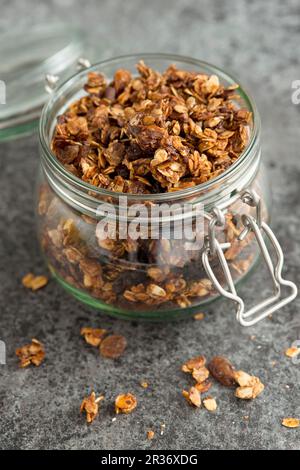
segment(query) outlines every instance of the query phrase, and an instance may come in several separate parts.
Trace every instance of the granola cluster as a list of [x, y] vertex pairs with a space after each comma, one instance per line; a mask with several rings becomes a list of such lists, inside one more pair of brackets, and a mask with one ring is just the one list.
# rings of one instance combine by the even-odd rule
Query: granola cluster
[[226, 88], [220, 83], [217, 76], [177, 69], [175, 65], [170, 66], [165, 72], [159, 73], [140, 61], [137, 65], [138, 75], [134, 76], [126, 69], [117, 69], [111, 83], [99, 72], [90, 72], [85, 87], [86, 95], [73, 103], [63, 115], [59, 116], [52, 142], [52, 150], [60, 162], [73, 174], [92, 185], [119, 193], [147, 194], [168, 192], [195, 186], [214, 178], [228, 168], [240, 155], [248, 144], [251, 121], [251, 113], [237, 104], [239, 97], [236, 93], [238, 85], [233, 85]]

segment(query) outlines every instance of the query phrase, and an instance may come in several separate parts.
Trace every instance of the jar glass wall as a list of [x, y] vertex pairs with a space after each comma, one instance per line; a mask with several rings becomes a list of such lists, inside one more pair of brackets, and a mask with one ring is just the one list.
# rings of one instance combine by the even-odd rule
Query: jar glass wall
[[[202, 263], [202, 248], [191, 247], [186, 238], [178, 239], [172, 229], [167, 239], [160, 230], [157, 237], [133, 239], [128, 234], [125, 238], [118, 233], [105, 239], [99, 239], [99, 222], [103, 221], [103, 214], [98, 209], [102, 203], [114, 208], [117, 221], [122, 217], [118, 209], [119, 195], [110, 191], [94, 187], [70, 174], [56, 159], [49, 149], [57, 115], [62, 113], [70, 103], [79, 97], [86, 78], [86, 70], [72, 78], [55, 92], [43, 112], [40, 125], [41, 167], [37, 207], [39, 240], [49, 268], [58, 281], [70, 292], [83, 302], [115, 315], [130, 318], [165, 319], [199, 311], [206, 304], [219, 296], [209, 280]], [[241, 191], [251, 188], [257, 192], [263, 201], [263, 219], [268, 222], [270, 205], [269, 185], [260, 162], [259, 119], [254, 105], [244, 91], [240, 88], [241, 101], [254, 115], [249, 145], [237, 161], [222, 174], [210, 181], [195, 187], [170, 193], [143, 195], [126, 194], [128, 205], [140, 203], [146, 207], [154, 203], [175, 203], [181, 206], [188, 203], [194, 208], [200, 205], [204, 208], [203, 221], [203, 236], [207, 233], [211, 212], [215, 205], [224, 211], [226, 219], [225, 228], [216, 230], [219, 242], [231, 242], [225, 253], [234, 281], [238, 281], [248, 273], [258, 257], [258, 247], [251, 232], [242, 242], [237, 239], [243, 228], [241, 215], [246, 212], [255, 216], [255, 209], [242, 203], [240, 197]], [[173, 63], [186, 70], [198, 70], [205, 73], [218, 75], [226, 87], [236, 81], [214, 67], [196, 60], [160, 55], [147, 55], [147, 65], [161, 71]], [[135, 56], [111, 60], [95, 65], [92, 69], [103, 73], [110, 78], [119, 67], [132, 70], [141, 57]], [[220, 281], [224, 284], [223, 273], [217, 263], [212, 260], [212, 265]]]

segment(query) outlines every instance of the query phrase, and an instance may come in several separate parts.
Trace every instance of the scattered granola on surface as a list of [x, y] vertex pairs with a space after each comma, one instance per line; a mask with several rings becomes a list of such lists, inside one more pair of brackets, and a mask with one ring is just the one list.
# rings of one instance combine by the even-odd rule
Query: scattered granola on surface
[[285, 355], [288, 357], [292, 358], [298, 356], [296, 355], [300, 354], [300, 348], [296, 347], [291, 347], [289, 348], [285, 351]]
[[93, 346], [98, 347], [100, 344], [103, 338], [106, 334], [108, 330], [86, 327], [82, 327], [80, 334], [85, 337], [84, 338], [87, 343]]
[[22, 282], [23, 286], [34, 291], [35, 291], [47, 285], [48, 283], [48, 279], [46, 276], [42, 275], [36, 276], [31, 273], [29, 273], [22, 278]]
[[122, 413], [127, 414], [131, 413], [136, 407], [137, 405], [137, 401], [136, 397], [132, 394], [130, 393], [126, 393], [128, 394], [122, 394], [118, 395], [115, 401], [115, 410], [116, 414]]
[[205, 397], [203, 400], [203, 404], [205, 408], [209, 411], [215, 411], [217, 408], [217, 403], [215, 399], [216, 398], [210, 397]]
[[148, 430], [147, 433], [147, 438], [148, 440], [152, 440], [154, 438], [155, 434], [153, 430]]
[[256, 398], [259, 394], [263, 392], [264, 386], [258, 377], [252, 376], [243, 371], [234, 371], [234, 378], [239, 387], [236, 388], [235, 395], [236, 397], [242, 399], [252, 399]]
[[194, 320], [200, 321], [204, 319], [205, 316], [204, 313], [200, 312], [196, 314], [195, 314], [193, 318], [194, 318]]
[[284, 418], [282, 421], [282, 425], [285, 427], [290, 428], [298, 428], [300, 425], [300, 419], [289, 417], [288, 418]]
[[162, 73], [152, 70], [141, 60], [137, 65], [138, 76], [134, 76], [127, 70], [121, 69], [117, 70], [111, 83], [99, 72], [90, 72], [84, 88], [87, 94], [72, 104], [65, 113], [59, 116], [52, 141], [52, 149], [58, 160], [72, 173], [90, 184], [117, 192], [141, 194], [175, 191], [197, 185], [216, 177], [236, 161], [249, 142], [249, 126], [253, 117], [249, 111], [236, 105], [238, 98], [236, 92], [238, 85], [234, 85], [224, 88], [216, 75], [209, 76], [202, 73], [177, 69], [174, 64]]
[[91, 423], [95, 419], [98, 414], [99, 410], [99, 402], [104, 399], [104, 396], [99, 396], [97, 399], [95, 392], [92, 392], [90, 396], [84, 398], [82, 402], [80, 408], [80, 410], [81, 414], [84, 410], [86, 413], [86, 418], [88, 423]]
[[23, 347], [16, 349], [16, 354], [20, 359], [20, 367], [24, 368], [32, 364], [38, 367], [42, 363], [45, 357], [45, 352], [43, 344], [36, 339], [32, 339], [31, 344], [24, 345]]
[[188, 390], [190, 391], [183, 390], [181, 394], [185, 397], [189, 404], [193, 405], [196, 407], [200, 408], [201, 406], [201, 397], [200, 393], [196, 387], [192, 387]]
[[103, 357], [114, 359], [119, 358], [124, 352], [127, 345], [127, 342], [125, 337], [121, 335], [110, 335], [101, 341], [100, 346], [100, 352]]

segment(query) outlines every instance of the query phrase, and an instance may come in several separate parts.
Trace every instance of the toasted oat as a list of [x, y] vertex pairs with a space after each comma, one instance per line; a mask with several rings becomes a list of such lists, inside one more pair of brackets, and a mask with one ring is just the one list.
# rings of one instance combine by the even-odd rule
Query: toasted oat
[[33, 273], [29, 273], [22, 278], [22, 283], [25, 287], [34, 291], [35, 291], [47, 285], [48, 281], [48, 277], [41, 275], [36, 277]]
[[183, 372], [192, 373], [195, 369], [199, 369], [205, 365], [206, 361], [206, 360], [204, 356], [198, 356], [188, 360], [184, 365], [183, 363], [182, 370]]
[[194, 369], [192, 373], [193, 378], [195, 379], [197, 383], [202, 383], [206, 381], [206, 380], [209, 376], [209, 370], [204, 366], [197, 369]]
[[288, 357], [292, 358], [298, 356], [296, 355], [300, 354], [300, 348], [295, 347], [291, 347], [289, 348], [285, 351], [285, 355]]
[[190, 404], [195, 406], [196, 407], [201, 407], [201, 397], [200, 393], [197, 389], [196, 387], [192, 387], [188, 390], [190, 391], [183, 390], [182, 393], [182, 394]]
[[154, 438], [155, 434], [153, 430], [148, 430], [147, 433], [147, 438], [148, 440], [152, 440]]
[[84, 338], [87, 343], [93, 346], [98, 347], [100, 344], [103, 338], [107, 332], [107, 330], [87, 327], [82, 327], [80, 334], [85, 337]]
[[32, 364], [38, 367], [42, 363], [45, 357], [45, 352], [43, 344], [36, 339], [32, 339], [31, 344], [24, 345], [23, 347], [16, 349], [16, 354], [20, 359], [20, 367], [24, 368]]
[[300, 419], [289, 417], [288, 418], [284, 418], [282, 421], [282, 425], [285, 427], [292, 428], [298, 428], [300, 425]]
[[95, 392], [92, 392], [90, 396], [84, 398], [82, 402], [80, 408], [80, 410], [81, 414], [84, 410], [86, 413], [86, 418], [88, 423], [90, 423], [95, 419], [98, 414], [99, 410], [99, 402], [104, 399], [104, 396], [99, 396], [97, 399]]
[[206, 381], [198, 383], [197, 383], [194, 385], [200, 393], [204, 393], [208, 391], [211, 388], [212, 384], [213, 383], [207, 380]]
[[205, 316], [204, 313], [200, 312], [196, 314], [195, 313], [194, 318], [195, 320], [199, 321], [203, 320]]
[[257, 377], [251, 376], [251, 379], [246, 386], [240, 386], [236, 388], [235, 395], [236, 397], [242, 399], [255, 399], [258, 395], [262, 393], [264, 389], [264, 386], [261, 381]]
[[203, 399], [203, 404], [205, 408], [209, 411], [215, 411], [217, 408], [217, 404], [215, 398], [211, 397], [207, 397]]
[[125, 337], [121, 335], [110, 335], [101, 341], [100, 346], [100, 351], [101, 355], [107, 358], [115, 359], [120, 357], [124, 352], [125, 349], [127, 345], [127, 342]]
[[127, 414], [131, 413], [136, 407], [137, 405], [137, 401], [136, 397], [132, 394], [130, 393], [126, 393], [128, 394], [124, 394], [118, 395], [115, 401], [115, 410], [116, 414], [122, 413]]

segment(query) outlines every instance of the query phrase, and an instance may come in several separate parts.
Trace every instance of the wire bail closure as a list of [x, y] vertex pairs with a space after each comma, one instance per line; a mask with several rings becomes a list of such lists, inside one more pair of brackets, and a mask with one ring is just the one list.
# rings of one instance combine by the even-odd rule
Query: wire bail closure
[[[262, 219], [262, 213], [261, 200], [257, 193], [253, 190], [248, 189], [240, 195], [242, 201], [246, 204], [256, 208], [256, 217], [246, 214], [241, 215], [244, 228], [237, 239], [240, 241], [244, 240], [248, 233], [253, 232], [272, 280], [273, 288], [273, 295], [254, 306], [246, 311], [243, 299], [237, 294], [229, 267], [223, 251], [230, 247], [231, 243], [219, 243], [215, 235], [215, 226], [225, 227], [225, 217], [223, 212], [218, 208], [213, 209], [213, 215], [209, 224], [208, 235], [205, 240], [204, 249], [202, 255], [202, 261], [207, 274], [209, 278], [218, 292], [225, 297], [236, 303], [236, 317], [239, 323], [244, 326], [252, 326], [272, 313], [291, 302], [297, 295], [297, 286], [292, 282], [282, 278], [282, 271], [284, 260], [283, 252], [279, 243], [272, 230]], [[227, 284], [227, 290], [222, 286], [216, 277], [210, 264], [209, 256], [217, 256], [225, 277]], [[275, 250], [276, 261], [274, 265], [264, 239], [264, 234]], [[292, 293], [286, 297], [282, 298], [282, 286], [288, 287]]]

